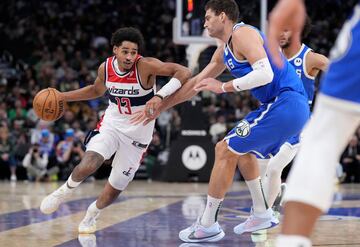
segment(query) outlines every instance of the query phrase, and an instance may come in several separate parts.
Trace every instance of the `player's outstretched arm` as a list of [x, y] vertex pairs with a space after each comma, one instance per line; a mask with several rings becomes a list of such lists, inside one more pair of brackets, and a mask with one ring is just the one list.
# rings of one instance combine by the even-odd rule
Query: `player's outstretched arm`
[[279, 40], [281, 32], [286, 29], [291, 30], [293, 34], [292, 36], [293, 42], [290, 42], [294, 45], [301, 41], [301, 32], [304, 24], [305, 16], [305, 8], [303, 0], [280, 0], [274, 8], [270, 14], [269, 21], [268, 31], [267, 35], [268, 37], [268, 44], [271, 55], [273, 60], [277, 66], [281, 67], [283, 64], [280, 53], [279, 46]]
[[223, 46], [219, 46], [214, 53], [210, 62], [201, 72], [194, 77], [189, 80], [181, 89], [174, 94], [163, 101], [161, 105], [161, 112], [183, 102], [190, 99], [195, 96], [199, 92], [194, 88], [198, 83], [204, 79], [209, 77], [214, 78], [218, 77], [225, 69], [225, 67], [222, 56], [224, 51]]
[[62, 92], [65, 101], [71, 102], [72, 101], [80, 101], [94, 99], [100, 97], [104, 94], [107, 89], [105, 85], [105, 70], [104, 72], [105, 67], [105, 63], [103, 63], [99, 66], [98, 70], [98, 74], [96, 79], [93, 85], [89, 85], [80, 89], [75, 90], [66, 92]]
[[252, 71], [242, 77], [223, 83], [212, 78], [208, 78], [200, 82], [195, 89], [200, 91], [207, 90], [218, 93], [241, 91], [259, 87], [269, 83], [273, 80], [274, 74], [270, 63], [264, 48], [263, 45], [263, 40], [258, 32], [253, 28], [244, 26], [238, 29], [234, 32], [232, 37], [233, 51], [237, 59], [246, 60], [251, 64]]
[[144, 112], [138, 112], [132, 120], [132, 124], [137, 124], [145, 120], [144, 125], [158, 117], [161, 112], [166, 110], [195, 96], [198, 92], [193, 87], [203, 79], [209, 77], [216, 77], [220, 75], [224, 71], [225, 67], [222, 57], [223, 51], [223, 46], [222, 46], [217, 48], [217, 49], [214, 53], [210, 62], [199, 74], [194, 77], [190, 79], [178, 90], [173, 94], [168, 97], [164, 98], [158, 108], [151, 117], [146, 116]]
[[[163, 62], [155, 58], [149, 58], [149, 57], [140, 60], [138, 64], [139, 71], [141, 71], [141, 76], [146, 78], [150, 75], [157, 76], [167, 76], [172, 77], [155, 95], [154, 97], [147, 102], [145, 108], [143, 112], [147, 117], [151, 117], [159, 111], [159, 107], [162, 100], [168, 97], [174, 93], [185, 84], [187, 80], [191, 77], [191, 71], [187, 68], [181, 65], [174, 63], [167, 62]], [[151, 87], [153, 85], [147, 85], [147, 88]], [[152, 84], [152, 81], [148, 82]]]

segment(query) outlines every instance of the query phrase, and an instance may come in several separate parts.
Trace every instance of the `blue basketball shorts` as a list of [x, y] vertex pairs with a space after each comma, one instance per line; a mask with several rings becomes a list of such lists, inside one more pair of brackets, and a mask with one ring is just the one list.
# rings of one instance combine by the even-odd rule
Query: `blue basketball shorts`
[[263, 104], [256, 110], [251, 112], [230, 131], [224, 139], [227, 143], [230, 150], [240, 155], [248, 153], [256, 154], [257, 158], [264, 159], [270, 158], [278, 152], [282, 144], [284, 144], [288, 139], [301, 133], [302, 129], [309, 118], [310, 114], [307, 98], [299, 93], [294, 91], [284, 91], [273, 101], [269, 103]]

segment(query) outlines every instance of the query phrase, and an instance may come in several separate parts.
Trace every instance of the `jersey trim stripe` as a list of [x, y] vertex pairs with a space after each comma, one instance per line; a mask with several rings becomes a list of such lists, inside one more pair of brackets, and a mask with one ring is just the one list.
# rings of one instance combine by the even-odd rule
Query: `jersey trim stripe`
[[105, 69], [105, 85], [108, 80], [108, 62], [109, 58], [107, 58], [105, 62], [105, 67], [104, 65]]
[[288, 61], [291, 61], [298, 57], [301, 53], [305, 47], [305, 46], [304, 42], [301, 46], [300, 50], [294, 55], [290, 58], [289, 57]]
[[303, 57], [304, 58], [303, 61], [303, 70], [304, 74], [308, 79], [315, 80], [315, 77], [308, 74], [306, 66], [306, 61], [307, 61], [306, 57], [310, 51], [313, 51], [309, 48], [305, 53]]
[[142, 83], [139, 72], [138, 71], [138, 67], [137, 65], [138, 61], [142, 58], [140, 57], [136, 62], [135, 67], [135, 71], [137, 80], [139, 84], [142, 88], [143, 89], [145, 90], [149, 90], [153, 89], [153, 86], [149, 88], [145, 88]]

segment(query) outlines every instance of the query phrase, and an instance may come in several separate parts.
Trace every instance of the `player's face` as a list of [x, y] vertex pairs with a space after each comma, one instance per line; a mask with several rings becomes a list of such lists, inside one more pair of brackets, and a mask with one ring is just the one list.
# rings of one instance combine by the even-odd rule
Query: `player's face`
[[284, 49], [285, 48], [289, 47], [291, 43], [291, 31], [286, 30], [282, 32], [280, 36], [280, 42], [279, 40], [280, 46], [280, 47]]
[[221, 32], [223, 28], [221, 20], [220, 15], [217, 16], [213, 10], [209, 9], [208, 9], [205, 14], [205, 18], [204, 29], [205, 27], [208, 31], [209, 36], [214, 37], [219, 37], [219, 35]]
[[123, 41], [121, 45], [117, 47], [118, 46], [114, 46], [113, 51], [115, 53], [120, 69], [125, 70], [130, 70], [132, 67], [138, 54], [138, 45], [135, 43], [127, 41]]

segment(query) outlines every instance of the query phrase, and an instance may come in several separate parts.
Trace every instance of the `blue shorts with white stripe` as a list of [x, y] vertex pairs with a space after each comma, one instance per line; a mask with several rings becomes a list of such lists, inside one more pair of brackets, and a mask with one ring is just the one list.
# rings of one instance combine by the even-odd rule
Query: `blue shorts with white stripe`
[[253, 153], [259, 158], [263, 159], [270, 158], [278, 152], [282, 144], [284, 144], [289, 138], [300, 134], [303, 127], [309, 118], [310, 112], [306, 97], [295, 91], [284, 91], [272, 102], [266, 104], [262, 104], [257, 110], [251, 112], [230, 131], [224, 139], [228, 144], [230, 150], [240, 155], [247, 153]]

